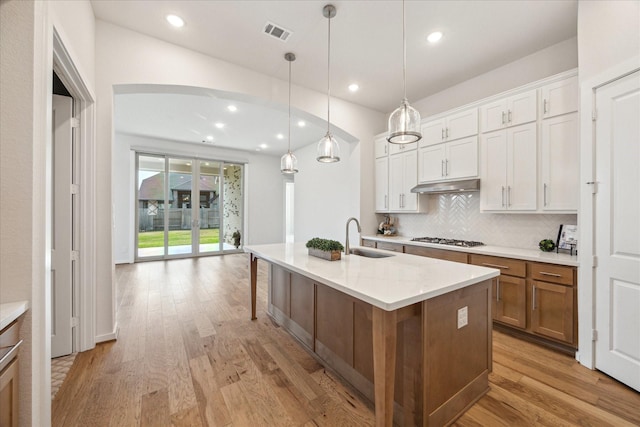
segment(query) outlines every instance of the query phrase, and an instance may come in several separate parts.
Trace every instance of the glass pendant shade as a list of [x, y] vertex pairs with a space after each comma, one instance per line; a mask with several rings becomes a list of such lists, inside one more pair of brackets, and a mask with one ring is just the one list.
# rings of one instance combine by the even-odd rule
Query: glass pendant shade
[[405, 97], [402, 102], [401, 106], [396, 109], [390, 116], [388, 122], [388, 135], [387, 139], [390, 143], [401, 144], [413, 143], [421, 139], [420, 124], [421, 120], [419, 112], [409, 105], [408, 101]]
[[340, 158], [340, 151], [339, 146], [337, 141], [330, 132], [326, 132], [328, 133], [319, 141], [317, 148], [317, 161], [325, 163], [339, 162]]
[[284, 174], [294, 174], [298, 172], [297, 165], [297, 159], [294, 154], [289, 151], [281, 157], [281, 172]]

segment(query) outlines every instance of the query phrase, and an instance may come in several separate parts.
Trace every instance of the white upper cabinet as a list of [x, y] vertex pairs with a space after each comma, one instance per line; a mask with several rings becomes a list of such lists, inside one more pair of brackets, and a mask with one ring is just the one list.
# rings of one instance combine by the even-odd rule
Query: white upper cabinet
[[528, 124], [488, 133], [482, 135], [480, 154], [480, 174], [481, 178], [480, 201], [480, 207], [482, 211], [535, 211], [537, 206], [537, 140], [536, 123]]
[[389, 144], [385, 137], [380, 137], [374, 140], [375, 159], [376, 158], [378, 158], [383, 157], [388, 155], [389, 148]]
[[431, 121], [425, 123], [422, 127], [422, 138], [419, 142], [420, 147], [431, 145], [454, 140], [478, 134], [478, 108], [472, 108]]
[[578, 207], [579, 199], [579, 140], [578, 136], [579, 122], [577, 113], [573, 113], [542, 120], [541, 155], [541, 178], [540, 182], [541, 194], [542, 211], [563, 211], [576, 212]]
[[530, 91], [525, 92], [491, 102], [480, 107], [480, 127], [482, 132], [488, 132], [512, 126], [515, 126], [531, 122], [536, 121], [537, 117], [536, 110], [537, 112], [537, 92], [535, 89]]
[[417, 185], [418, 178], [417, 173], [417, 149], [406, 152], [389, 156], [389, 211], [394, 212], [417, 212], [422, 211], [425, 206], [420, 202], [418, 194], [410, 192], [413, 187]]
[[389, 148], [389, 154], [393, 155], [394, 154], [400, 153], [417, 149], [418, 145], [417, 141], [412, 143], [402, 144], [394, 144], [390, 143], [388, 144]]
[[388, 190], [389, 188], [389, 158], [386, 156], [375, 159], [375, 208], [376, 212], [389, 212], [389, 194]]
[[425, 146], [419, 150], [418, 165], [418, 176], [419, 183], [478, 177], [478, 149], [477, 136], [474, 136], [445, 143]]
[[579, 97], [578, 78], [575, 76], [570, 78], [543, 86], [541, 92], [542, 114], [543, 118], [549, 118], [560, 115], [577, 111], [579, 104]]

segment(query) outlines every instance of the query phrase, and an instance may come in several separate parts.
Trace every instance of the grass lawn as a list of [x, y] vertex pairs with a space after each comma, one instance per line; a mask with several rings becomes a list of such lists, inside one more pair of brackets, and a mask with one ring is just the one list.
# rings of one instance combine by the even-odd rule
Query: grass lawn
[[[164, 247], [164, 231], [154, 231], [152, 232], [140, 232], [138, 235], [138, 248], [145, 248]], [[191, 230], [171, 230], [169, 233], [169, 246], [191, 245]], [[204, 244], [219, 243], [219, 229], [202, 229], [200, 232], [200, 243]]]

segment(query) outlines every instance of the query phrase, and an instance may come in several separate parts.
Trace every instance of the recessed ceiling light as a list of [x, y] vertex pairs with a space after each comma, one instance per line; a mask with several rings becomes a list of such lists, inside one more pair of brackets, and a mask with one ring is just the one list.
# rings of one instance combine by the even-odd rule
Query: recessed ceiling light
[[215, 127], [219, 129], [225, 128], [223, 127], [226, 126], [222, 123], [215, 123]]
[[298, 122], [298, 126], [300, 127], [304, 127], [306, 126], [306, 122], [305, 122], [301, 120], [299, 121]]
[[277, 134], [276, 137], [278, 139], [283, 139], [284, 137], [284, 135], [282, 134]]
[[179, 28], [184, 26], [184, 20], [178, 16], [176, 15], [171, 14], [166, 16], [166, 20], [173, 26]]
[[269, 148], [268, 147], [268, 145], [264, 143], [262, 144], [260, 144], [260, 148], [263, 149]]
[[210, 165], [209, 162], [205, 162], [205, 165], [208, 166]]
[[348, 88], [351, 92], [355, 92], [359, 89], [359, 85], [354, 83], [348, 86]]
[[189, 162], [186, 163], [187, 166], [191, 166], [191, 163]]
[[214, 139], [215, 138], [211, 135], [207, 135], [209, 136], [206, 136], [206, 139], [209, 141], [213, 141]]
[[443, 36], [443, 33], [438, 31], [431, 33], [427, 38], [427, 40], [431, 43], [435, 43], [439, 41]]
[[237, 107], [234, 105], [230, 105], [226, 108], [231, 112], [233, 112], [237, 111]]

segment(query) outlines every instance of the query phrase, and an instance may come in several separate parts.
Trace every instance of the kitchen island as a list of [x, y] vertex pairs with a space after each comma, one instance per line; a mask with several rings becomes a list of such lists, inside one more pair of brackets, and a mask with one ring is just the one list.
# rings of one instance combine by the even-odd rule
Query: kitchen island
[[491, 368], [491, 279], [499, 275], [499, 270], [403, 254], [391, 254], [373, 249], [366, 249], [370, 254], [387, 256], [381, 259], [350, 254], [337, 261], [329, 261], [309, 256], [303, 243], [250, 246], [243, 248], [249, 253], [252, 320], [256, 318], [257, 259], [269, 262], [269, 314], [328, 366], [334, 370], [375, 403], [376, 426], [389, 426], [393, 424], [438, 426], [449, 424], [488, 391], [488, 374]]

